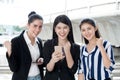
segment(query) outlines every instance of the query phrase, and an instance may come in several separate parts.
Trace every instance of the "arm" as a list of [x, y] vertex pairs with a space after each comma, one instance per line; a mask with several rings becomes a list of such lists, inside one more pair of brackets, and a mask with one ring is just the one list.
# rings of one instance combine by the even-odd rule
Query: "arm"
[[99, 49], [100, 49], [103, 60], [103, 63], [106, 68], [109, 68], [111, 63], [109, 58], [103, 46], [100, 46]]
[[100, 49], [103, 60], [103, 63], [106, 68], [109, 69], [111, 64], [110, 55], [112, 54], [113, 56], [113, 52], [111, 50], [112, 50], [110, 46], [111, 45], [107, 43], [106, 46], [107, 44], [107, 50], [109, 50], [111, 51], [106, 51], [104, 47], [102, 42], [104, 41], [100, 38], [99, 40], [98, 38], [97, 44], [99, 49]]
[[[69, 52], [70, 55], [68, 57], [67, 59], [66, 57], [67, 65], [68, 67], [70, 72], [73, 74], [75, 74], [77, 70], [78, 66], [78, 62], [80, 51], [80, 46], [73, 43], [72, 44], [71, 49], [72, 49], [70, 53]], [[69, 59], [70, 56], [72, 58], [70, 59]], [[69, 54], [68, 53], [66, 53], [67, 55]], [[69, 60], [67, 60], [68, 58]], [[70, 51], [70, 50], [69, 49], [69, 51]], [[71, 61], [73, 62], [70, 62]]]
[[111, 71], [114, 69], [115, 62], [114, 55], [112, 48], [112, 47], [108, 41], [108, 46], [106, 48], [107, 55], [110, 61], [110, 65], [108, 69]]
[[[18, 53], [19, 55], [19, 50], [18, 45], [19, 45], [17, 41], [13, 39], [10, 44], [10, 42], [8, 42], [7, 48], [6, 46], [7, 49], [6, 55], [10, 69], [12, 70], [10, 71], [16, 72], [18, 70], [20, 62], [19, 60], [19, 56]], [[4, 44], [6, 45], [6, 43]]]
[[65, 44], [64, 48], [66, 59], [68, 68], [70, 68], [71, 69], [74, 63], [74, 61], [71, 54], [70, 49], [71, 45], [70, 42], [67, 42], [67, 44]]
[[54, 67], [55, 67], [55, 63], [59, 61], [61, 59], [64, 57], [61, 58], [61, 56], [62, 54], [55, 51], [54, 50], [54, 46], [52, 46], [52, 42], [49, 40], [46, 42], [45, 43], [43, 48], [43, 52], [44, 62], [46, 67], [48, 71], [53, 71]]
[[74, 63], [74, 60], [73, 59], [70, 51], [66, 51], [65, 54], [66, 52], [66, 59], [68, 68], [70, 68], [71, 69]]
[[55, 64], [56, 63], [60, 60], [61, 60], [60, 56], [61, 58], [61, 53], [55, 52], [52, 53], [52, 58], [51, 58], [49, 63], [47, 65], [47, 70], [49, 71], [53, 71]]
[[83, 68], [84, 70], [82, 60], [82, 56], [83, 52], [82, 54], [83, 51], [81, 51], [85, 48], [83, 47], [81, 47], [80, 50], [80, 56], [78, 62], [78, 80], [84, 80], [84, 75], [83, 70], [84, 72]]

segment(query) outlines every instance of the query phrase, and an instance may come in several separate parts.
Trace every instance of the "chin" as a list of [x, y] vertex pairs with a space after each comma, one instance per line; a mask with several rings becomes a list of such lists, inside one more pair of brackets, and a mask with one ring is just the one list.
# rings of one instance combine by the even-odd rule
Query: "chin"
[[38, 36], [34, 35], [33, 35], [34, 38]]

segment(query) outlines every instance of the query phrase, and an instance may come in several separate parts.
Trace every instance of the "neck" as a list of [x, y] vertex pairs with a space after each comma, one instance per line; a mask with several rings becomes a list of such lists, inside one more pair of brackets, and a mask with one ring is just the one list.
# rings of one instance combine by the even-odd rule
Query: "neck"
[[93, 38], [93, 39], [89, 41], [89, 45], [96, 45], [97, 38]]
[[69, 42], [68, 41], [67, 39], [61, 40], [59, 38], [58, 43], [58, 45], [63, 46], [67, 43], [65, 42]]
[[27, 34], [30, 40], [32, 45], [35, 43], [35, 38], [34, 38], [31, 36], [30, 35], [28, 31]]

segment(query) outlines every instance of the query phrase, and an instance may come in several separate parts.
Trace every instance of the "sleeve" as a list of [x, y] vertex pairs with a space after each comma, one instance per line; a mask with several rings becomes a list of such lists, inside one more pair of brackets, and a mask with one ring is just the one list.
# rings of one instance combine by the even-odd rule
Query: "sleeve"
[[77, 74], [83, 73], [83, 65], [82, 60], [82, 56], [83, 52], [82, 54], [84, 48], [82, 46], [80, 49], [80, 54], [78, 66]]
[[12, 72], [17, 72], [19, 67], [20, 63], [19, 55], [18, 55], [20, 51], [19, 50], [18, 44], [19, 45], [17, 41], [14, 39], [12, 39], [11, 43], [12, 43], [11, 47], [12, 47], [11, 51], [13, 52], [11, 54], [9, 58], [7, 51], [6, 54], [6, 58], [7, 58], [10, 69]]
[[46, 66], [49, 62], [50, 61], [52, 52], [51, 51], [51, 46], [52, 48], [50, 40], [49, 40], [44, 43], [43, 52], [44, 63], [45, 65]]
[[114, 69], [115, 64], [114, 53], [111, 45], [110, 42], [107, 42], [105, 49], [109, 58], [111, 62], [110, 66], [108, 70], [111, 71], [115, 70]]
[[78, 62], [80, 53], [80, 46], [78, 45], [74, 45], [73, 48], [73, 54], [72, 52], [73, 56], [74, 63], [72, 67], [72, 68], [69, 69], [69, 71], [73, 74], [75, 74], [77, 70], [78, 66]]

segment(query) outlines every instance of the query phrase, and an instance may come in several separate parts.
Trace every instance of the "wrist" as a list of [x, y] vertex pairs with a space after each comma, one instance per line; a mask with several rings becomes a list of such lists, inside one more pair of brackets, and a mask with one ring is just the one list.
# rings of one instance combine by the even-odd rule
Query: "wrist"
[[97, 47], [101, 50], [105, 48], [103, 46], [99, 46]]
[[51, 59], [50, 62], [51, 64], [55, 64], [55, 60], [53, 59]]

